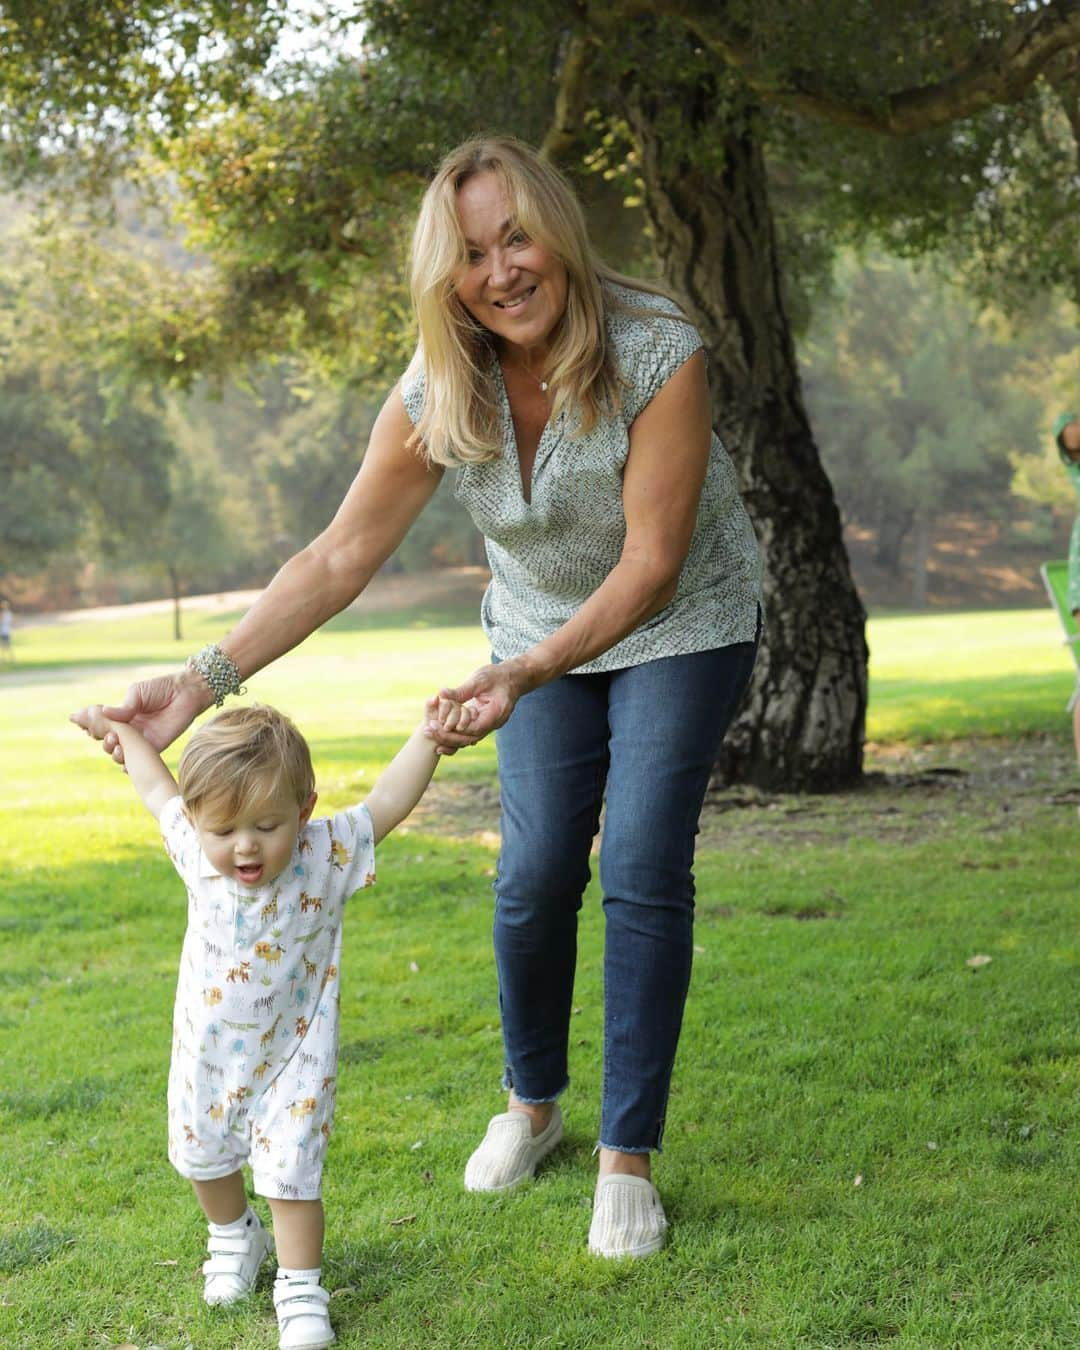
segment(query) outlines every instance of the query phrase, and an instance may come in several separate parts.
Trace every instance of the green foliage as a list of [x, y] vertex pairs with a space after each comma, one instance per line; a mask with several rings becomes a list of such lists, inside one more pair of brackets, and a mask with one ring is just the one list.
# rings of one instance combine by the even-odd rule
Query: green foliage
[[272, 0], [187, 0], [179, 6], [167, 0], [79, 0], [50, 6], [34, 0], [8, 0], [0, 17], [0, 87], [4, 112], [0, 157], [5, 172], [19, 182], [46, 171], [100, 185], [102, 172], [113, 172], [135, 139], [188, 123], [243, 98], [254, 78], [262, 71], [287, 20], [286, 7]]
[[6, 486], [0, 502], [0, 573], [40, 569], [54, 556], [75, 549], [91, 531], [107, 551], [141, 534], [165, 506], [170, 447], [146, 395], [110, 416], [89, 371], [31, 360], [0, 364], [0, 473]]
[[926, 521], [949, 509], [1002, 517], [1012, 477], [1012, 458], [1035, 450], [1048, 415], [1026, 377], [1044, 349], [1044, 334], [1029, 330], [1025, 349], [998, 316], [978, 313], [955, 287], [899, 261], [873, 257], [861, 262], [849, 256], [839, 271], [834, 306], [820, 315], [802, 349], [806, 395], [821, 437], [824, 460], [847, 518], [877, 531], [880, 562], [896, 567], [901, 540], [918, 520]]

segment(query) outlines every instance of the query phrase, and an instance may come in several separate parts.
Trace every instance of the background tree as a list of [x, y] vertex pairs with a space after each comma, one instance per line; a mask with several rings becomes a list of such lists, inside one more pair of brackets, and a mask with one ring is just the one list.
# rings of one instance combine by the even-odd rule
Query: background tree
[[[865, 617], [852, 583], [836, 505], [806, 413], [792, 336], [836, 244], [876, 237], [904, 252], [950, 249], [976, 288], [1060, 285], [1080, 293], [1076, 157], [1080, 7], [1072, 0], [1015, 6], [996, 0], [906, 0], [886, 8], [850, 0], [657, 0], [538, 0], [526, 10], [465, 0], [373, 0], [341, 19], [364, 25], [367, 56], [303, 71], [280, 64], [257, 85], [248, 79], [281, 16], [270, 4], [241, 6], [239, 30], [220, 14], [200, 15], [243, 47], [226, 88], [219, 63], [186, 46], [185, 98], [158, 100], [148, 121], [138, 78], [169, 21], [186, 33], [190, 6], [118, 6], [144, 26], [117, 54], [94, 28], [73, 66], [107, 70], [93, 106], [112, 101], [123, 130], [140, 129], [177, 176], [200, 244], [219, 264], [215, 275], [175, 300], [156, 349], [176, 349], [186, 370], [215, 353], [302, 346], [331, 361], [336, 350], [375, 375], [394, 344], [378, 319], [396, 313], [393, 262], [401, 256], [401, 225], [436, 154], [465, 132], [493, 124], [538, 141], [574, 173], [592, 168], [645, 208], [655, 256], [701, 330], [711, 359], [716, 424], [735, 455], [766, 556], [767, 634], [751, 695], [728, 743], [721, 769], [771, 785], [826, 787], [851, 780], [860, 772], [866, 692]], [[52, 101], [79, 121], [81, 84], [71, 70], [49, 63], [50, 37], [14, 41]], [[98, 116], [83, 120], [98, 144], [112, 128]]]
[[823, 438], [824, 461], [846, 518], [872, 530], [876, 540], [875, 561], [898, 576], [903, 541], [915, 536], [911, 605], [925, 605], [933, 522], [943, 513], [961, 511], [1004, 522], [1015, 508], [1010, 496], [1014, 458], [1038, 450], [1045, 412], [1020, 370], [1018, 336], [994, 311], [978, 314], [971, 300], [929, 273], [881, 256], [860, 262], [848, 256], [838, 270], [834, 297], [817, 317], [801, 351], [808, 406]]
[[[210, 582], [233, 558], [231, 543], [221, 508], [220, 482], [217, 476], [196, 464], [187, 455], [176, 455], [171, 462], [168, 505], [155, 519], [151, 528], [142, 538], [133, 554], [140, 564], [160, 567], [168, 579], [173, 606], [174, 639], [183, 639], [181, 597], [201, 583]], [[127, 551], [132, 552], [130, 535], [126, 541]]]

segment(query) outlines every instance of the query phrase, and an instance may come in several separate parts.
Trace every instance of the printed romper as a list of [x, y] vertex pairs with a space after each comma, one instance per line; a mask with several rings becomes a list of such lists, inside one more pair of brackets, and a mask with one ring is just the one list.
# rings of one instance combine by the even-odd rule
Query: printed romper
[[368, 810], [362, 804], [304, 826], [286, 870], [269, 882], [252, 888], [218, 874], [204, 853], [177, 796], [164, 807], [160, 820], [165, 846], [188, 891], [188, 924], [182, 952], [174, 1013], [172, 1057], [168, 1089], [168, 1146], [171, 1163], [188, 1180], [209, 1180], [226, 1176], [250, 1162], [256, 1193], [273, 1198], [314, 1199], [320, 1196], [322, 1167], [334, 1112], [339, 1012], [339, 983], [344, 902], [352, 893], [375, 882], [373, 836]]

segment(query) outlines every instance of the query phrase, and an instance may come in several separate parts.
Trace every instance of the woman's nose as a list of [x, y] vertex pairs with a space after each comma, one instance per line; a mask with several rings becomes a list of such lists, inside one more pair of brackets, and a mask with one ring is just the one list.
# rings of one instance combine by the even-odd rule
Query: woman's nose
[[503, 288], [511, 284], [517, 270], [513, 263], [509, 252], [500, 248], [492, 249], [490, 279], [492, 285], [498, 288]]

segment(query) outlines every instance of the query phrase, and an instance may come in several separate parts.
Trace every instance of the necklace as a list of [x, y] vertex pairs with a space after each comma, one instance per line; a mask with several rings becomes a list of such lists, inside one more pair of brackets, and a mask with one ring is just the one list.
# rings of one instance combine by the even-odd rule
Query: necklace
[[536, 383], [539, 385], [541, 392], [546, 393], [549, 387], [549, 382], [536, 375], [525, 366], [515, 362], [508, 362], [511, 366], [520, 370]]

